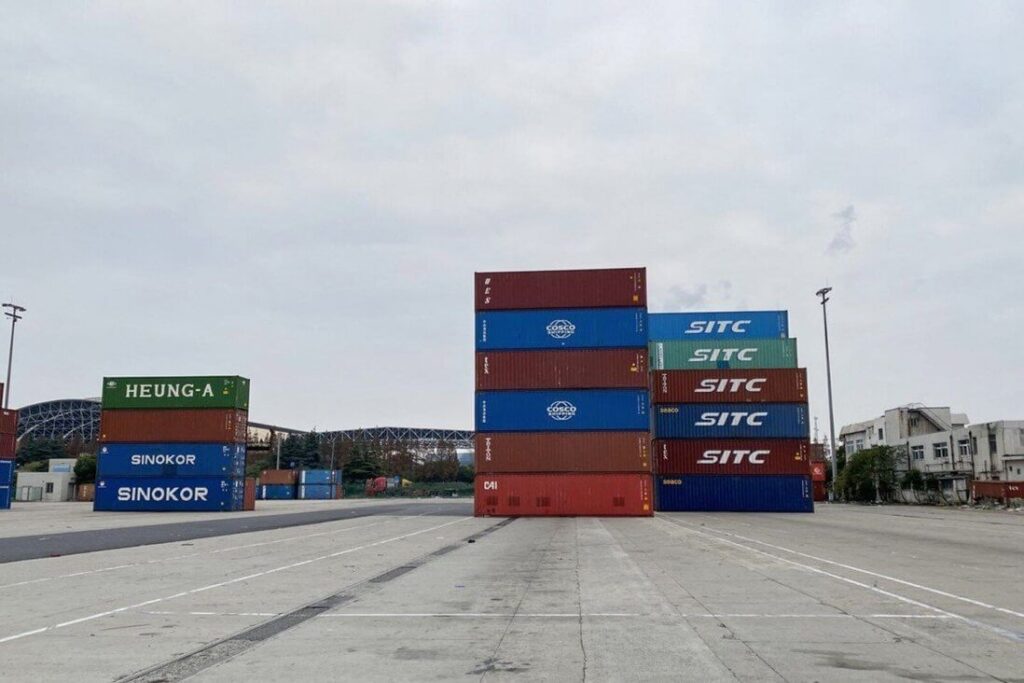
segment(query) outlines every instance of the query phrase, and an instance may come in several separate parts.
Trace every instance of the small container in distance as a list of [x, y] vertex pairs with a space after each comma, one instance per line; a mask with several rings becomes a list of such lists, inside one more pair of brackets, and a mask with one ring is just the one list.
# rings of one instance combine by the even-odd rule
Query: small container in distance
[[564, 474], [477, 474], [475, 481], [475, 516], [652, 516], [651, 476], [647, 474]]
[[624, 268], [617, 269], [499, 272], [481, 272], [475, 274], [475, 290], [476, 310], [532, 309], [553, 308], [580, 308], [646, 306], [646, 268]]

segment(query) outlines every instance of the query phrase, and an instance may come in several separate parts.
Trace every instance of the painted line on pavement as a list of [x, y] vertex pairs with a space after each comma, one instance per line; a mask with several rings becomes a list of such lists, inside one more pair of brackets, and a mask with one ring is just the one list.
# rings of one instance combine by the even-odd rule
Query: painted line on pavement
[[[596, 618], [647, 618], [655, 615], [636, 613], [524, 613], [483, 613], [462, 612], [458, 613], [332, 613], [319, 615], [315, 618], [337, 619], [382, 618], [484, 618], [507, 619], [511, 617], [542, 619], [577, 619], [581, 616]], [[859, 615], [838, 613], [830, 614], [709, 613], [681, 614], [676, 616], [688, 619], [700, 618], [717, 619], [903, 619], [946, 620], [954, 617], [941, 614], [867, 614]], [[202, 616], [225, 617], [276, 617], [284, 614], [273, 612], [220, 612], [198, 611], [177, 612], [173, 611], [143, 611], [144, 614], [158, 616]]]
[[0, 638], [1, 644], [38, 634], [97, 619], [119, 613], [191, 595], [197, 594], [236, 583], [261, 577], [370, 548], [401, 540], [473, 519], [473, 517], [464, 517], [443, 524], [398, 536], [289, 564], [216, 583], [137, 603], [90, 615], [76, 619]]

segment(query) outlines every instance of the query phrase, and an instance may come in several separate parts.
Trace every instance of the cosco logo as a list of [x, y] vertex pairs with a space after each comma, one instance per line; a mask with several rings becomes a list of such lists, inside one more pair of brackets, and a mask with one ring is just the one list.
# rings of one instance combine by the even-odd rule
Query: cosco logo
[[572, 419], [577, 414], [577, 408], [570, 401], [554, 401], [547, 409], [548, 416], [557, 421], [566, 421]]
[[546, 327], [546, 331], [548, 335], [555, 339], [566, 339], [574, 334], [576, 327], [573, 323], [565, 319], [558, 319], [550, 322]]
[[769, 414], [766, 412], [708, 412], [702, 413], [700, 418], [695, 424], [700, 427], [727, 426], [744, 426], [759, 427], [764, 425], [764, 419]]
[[484, 490], [498, 490], [498, 481], [484, 481], [483, 486]]
[[716, 321], [696, 320], [691, 322], [684, 334], [709, 334], [731, 332], [739, 334], [745, 334], [747, 330], [747, 326], [753, 321], [749, 320], [720, 320]]
[[745, 379], [741, 378], [723, 379], [710, 378], [701, 381], [695, 391], [695, 393], [736, 393], [743, 391], [754, 393], [758, 393], [762, 391], [763, 384], [767, 382], [767, 378], [757, 378]]
[[689, 362], [706, 362], [738, 360], [748, 362], [754, 360], [754, 355], [757, 351], [757, 348], [709, 348], [705, 349], [695, 349]]

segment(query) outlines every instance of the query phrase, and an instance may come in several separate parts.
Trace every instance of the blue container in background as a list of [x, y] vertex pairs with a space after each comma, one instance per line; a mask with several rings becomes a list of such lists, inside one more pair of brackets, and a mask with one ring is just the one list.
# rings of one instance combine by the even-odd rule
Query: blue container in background
[[13, 496], [13, 489], [9, 486], [0, 486], [0, 510], [10, 509]]
[[14, 475], [14, 460], [0, 460], [0, 486], [12, 486]]
[[809, 439], [808, 413], [806, 404], [781, 403], [771, 404], [672, 404], [654, 406], [655, 438], [794, 438]]
[[263, 485], [259, 487], [259, 497], [263, 500], [292, 500], [296, 498], [296, 486], [289, 484], [276, 484], [274, 485]]
[[298, 498], [305, 500], [335, 500], [338, 487], [334, 484], [300, 484], [298, 488]]
[[482, 312], [476, 314], [476, 350], [646, 347], [648, 341], [646, 308], [603, 308], [599, 309], [564, 309]]
[[136, 477], [103, 477], [97, 479], [95, 487], [94, 510], [99, 511], [233, 511], [242, 509], [244, 500], [244, 479], [233, 477], [200, 477], [178, 478]]
[[299, 484], [322, 485], [340, 483], [341, 479], [340, 474], [340, 470], [302, 470], [299, 474]]
[[737, 312], [706, 312], [652, 313], [647, 316], [651, 340], [691, 340], [757, 338], [788, 338], [788, 311], [739, 311]]
[[476, 431], [589, 431], [604, 430], [627, 431], [648, 431], [650, 424], [647, 390], [594, 390], [509, 391], [477, 392], [476, 397]]
[[168, 478], [206, 476], [244, 476], [246, 463], [246, 444], [178, 443], [153, 444], [114, 443], [101, 445], [97, 461], [97, 477], [163, 477]]
[[655, 476], [656, 510], [664, 512], [681, 511], [789, 512], [814, 512], [810, 477], [803, 475], [695, 475], [691, 476]]

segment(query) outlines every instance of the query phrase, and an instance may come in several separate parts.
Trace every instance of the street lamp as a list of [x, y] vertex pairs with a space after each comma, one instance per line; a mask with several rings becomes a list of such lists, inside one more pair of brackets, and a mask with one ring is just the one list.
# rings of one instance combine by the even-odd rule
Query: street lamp
[[11, 388], [11, 377], [14, 341], [15, 326], [18, 321], [22, 319], [22, 315], [27, 309], [12, 303], [3, 303], [1, 308], [5, 309], [4, 314], [11, 319], [11, 329], [7, 370], [6, 379], [6, 394], [4, 398], [4, 409], [9, 408], [9, 404]]
[[816, 296], [820, 297], [823, 313], [825, 347], [830, 428], [830, 444], [832, 479], [832, 487], [829, 493], [829, 502], [835, 502], [835, 489], [837, 478], [837, 456], [835, 442], [835, 432], [831, 374], [827, 316], [827, 303], [829, 299], [828, 294], [832, 291], [832, 287], [826, 287], [816, 291]]

